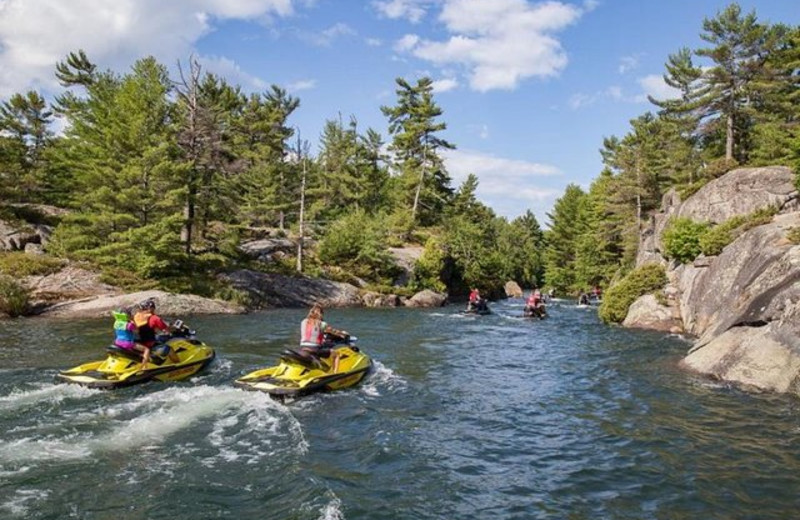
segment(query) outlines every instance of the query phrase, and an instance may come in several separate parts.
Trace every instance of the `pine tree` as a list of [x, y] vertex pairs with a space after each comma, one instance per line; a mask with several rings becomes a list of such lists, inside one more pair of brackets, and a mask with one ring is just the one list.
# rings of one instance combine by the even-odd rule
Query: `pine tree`
[[29, 200], [42, 199], [41, 191], [48, 187], [44, 174], [44, 166], [43, 161], [45, 149], [52, 139], [52, 133], [49, 128], [53, 121], [53, 113], [42, 96], [33, 90], [23, 94], [15, 94], [7, 101], [0, 104], [0, 182], [2, 186], [0, 192], [11, 199], [25, 198]]
[[575, 263], [577, 255], [577, 243], [584, 226], [581, 209], [582, 201], [586, 195], [577, 185], [571, 184], [566, 187], [564, 195], [555, 202], [552, 213], [547, 213], [550, 220], [549, 230], [545, 233], [546, 248], [544, 253], [546, 284], [559, 292], [571, 291], [579, 289], [575, 271]]
[[382, 106], [381, 110], [389, 119], [389, 131], [394, 137], [389, 149], [395, 154], [395, 166], [405, 186], [405, 201], [410, 206], [412, 221], [427, 225], [439, 222], [443, 210], [452, 195], [449, 176], [445, 169], [443, 160], [439, 154], [440, 150], [455, 149], [453, 145], [436, 134], [446, 129], [446, 123], [437, 121], [443, 112], [433, 100], [433, 81], [429, 78], [421, 78], [414, 87], [403, 79], [396, 79], [398, 101], [395, 107]]

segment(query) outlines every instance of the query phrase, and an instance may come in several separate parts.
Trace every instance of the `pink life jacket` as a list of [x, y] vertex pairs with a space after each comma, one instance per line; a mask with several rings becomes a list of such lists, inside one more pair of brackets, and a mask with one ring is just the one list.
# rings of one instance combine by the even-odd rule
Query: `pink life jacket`
[[320, 321], [321, 322], [309, 321], [307, 318], [301, 321], [301, 337], [300, 346], [321, 346], [323, 342], [324, 332], [327, 327], [327, 323]]

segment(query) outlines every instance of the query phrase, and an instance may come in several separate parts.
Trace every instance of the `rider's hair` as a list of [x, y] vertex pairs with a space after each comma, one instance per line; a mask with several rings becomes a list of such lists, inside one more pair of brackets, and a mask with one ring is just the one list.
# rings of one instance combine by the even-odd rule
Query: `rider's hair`
[[309, 311], [308, 316], [307, 314], [307, 319], [317, 321], [322, 321], [323, 315], [323, 310], [322, 306], [318, 304], [314, 304]]

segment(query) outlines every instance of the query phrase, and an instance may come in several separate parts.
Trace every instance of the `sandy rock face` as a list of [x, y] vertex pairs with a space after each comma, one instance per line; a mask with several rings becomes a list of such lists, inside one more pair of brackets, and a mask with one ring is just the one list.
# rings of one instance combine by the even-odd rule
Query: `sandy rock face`
[[363, 305], [359, 289], [352, 285], [328, 280], [304, 277], [292, 277], [283, 275], [245, 270], [240, 270], [224, 276], [237, 288], [249, 294], [254, 308], [295, 307], [304, 307], [318, 303], [326, 307], [357, 307]]
[[638, 298], [630, 308], [628, 314], [623, 322], [623, 326], [633, 328], [640, 328], [663, 331], [673, 333], [678, 333], [683, 332], [682, 324], [679, 316], [676, 317], [673, 308], [660, 304], [654, 295], [649, 294]]
[[[675, 196], [665, 197], [661, 211], [653, 218], [650, 228], [642, 237], [639, 259], [652, 258], [670, 267], [666, 275], [670, 281], [666, 291], [676, 303], [672, 309], [686, 331], [698, 338], [683, 364], [688, 368], [713, 377], [759, 389], [800, 394], [800, 262], [800, 247], [788, 239], [789, 231], [800, 227], [800, 211], [792, 170], [782, 167], [748, 168], [735, 170], [711, 182], [683, 203]], [[716, 257], [701, 257], [691, 264], [681, 265], [670, 264], [662, 257], [661, 234], [670, 216], [675, 215], [712, 223], [720, 223], [738, 215], [745, 215], [768, 206], [776, 207], [780, 212], [771, 222], [746, 231], [729, 244]], [[664, 330], [669, 320], [667, 313], [644, 297], [632, 307], [624, 324]]]
[[442, 294], [429, 290], [424, 290], [417, 293], [405, 302], [405, 305], [409, 307], [440, 307], [444, 305], [446, 300], [446, 296]]
[[177, 319], [192, 314], [227, 314], [242, 313], [246, 310], [239, 306], [223, 301], [209, 299], [194, 295], [173, 294], [162, 291], [154, 290], [118, 295], [108, 295], [61, 303], [46, 309], [43, 314], [50, 316], [79, 317], [93, 317], [108, 316], [111, 310], [127, 307], [131, 307], [144, 300], [155, 299], [157, 314]]

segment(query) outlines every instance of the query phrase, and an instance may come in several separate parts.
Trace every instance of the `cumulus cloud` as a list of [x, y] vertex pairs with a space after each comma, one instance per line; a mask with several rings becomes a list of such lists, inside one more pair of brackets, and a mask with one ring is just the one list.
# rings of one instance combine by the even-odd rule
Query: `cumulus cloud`
[[620, 62], [618, 68], [618, 72], [621, 74], [625, 74], [630, 71], [638, 68], [642, 54], [636, 54], [628, 56], [624, 56], [620, 58]]
[[187, 58], [194, 50], [194, 43], [213, 30], [215, 22], [232, 19], [257, 21], [266, 24], [276, 17], [286, 17], [293, 14], [293, 0], [199, 0], [191, 2], [143, 0], [0, 0], [0, 97], [30, 88], [55, 88], [54, 67], [68, 52], [83, 49], [92, 61], [104, 68], [118, 69], [129, 66], [134, 59], [151, 54], [166, 64]]
[[431, 2], [430, 0], [377, 0], [372, 3], [377, 12], [383, 17], [391, 19], [406, 19], [414, 23], [418, 23], [424, 17]]
[[446, 92], [454, 89], [458, 87], [458, 80], [451, 78], [445, 78], [433, 81], [432, 86], [434, 92], [439, 93]]
[[539, 163], [497, 157], [479, 152], [464, 150], [450, 150], [443, 153], [447, 169], [453, 179], [455, 185], [461, 184], [471, 172], [479, 178], [476, 196], [485, 203], [495, 209], [500, 215], [512, 218], [522, 215], [529, 209], [542, 219], [544, 208], [550, 207], [555, 199], [560, 195], [559, 191], [541, 185], [541, 179], [561, 175], [561, 171], [555, 166]]
[[571, 96], [568, 102], [568, 104], [572, 110], [577, 110], [604, 100], [621, 101], [630, 101], [630, 99], [626, 98], [620, 86], [611, 86], [604, 89], [590, 94], [582, 93], [578, 93]]
[[637, 82], [644, 92], [636, 96], [635, 101], [643, 103], [648, 101], [647, 95], [659, 100], [672, 99], [680, 97], [680, 91], [668, 85], [664, 82], [663, 76], [655, 74], [637, 79]]
[[340, 37], [356, 35], [356, 31], [346, 24], [340, 22], [324, 30], [317, 33], [306, 33], [301, 36], [303, 39], [314, 45], [325, 47], [330, 46], [334, 41]]
[[300, 80], [292, 83], [287, 86], [287, 91], [292, 93], [304, 90], [308, 90], [312, 89], [316, 87], [316, 80], [310, 79], [308, 80]]
[[557, 75], [567, 65], [567, 55], [554, 34], [577, 21], [592, 4], [582, 7], [554, 1], [531, 5], [526, 0], [497, 0], [482, 2], [470, 0], [445, 0], [439, 19], [451, 35], [447, 40], [440, 41], [416, 39], [407, 36], [394, 48], [441, 66], [459, 66], [465, 71], [472, 89], [479, 91], [487, 91], [495, 89], [515, 89], [522, 80], [532, 77], [547, 77]]

